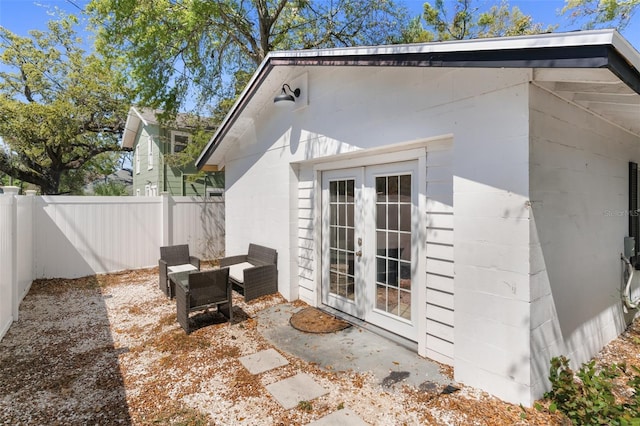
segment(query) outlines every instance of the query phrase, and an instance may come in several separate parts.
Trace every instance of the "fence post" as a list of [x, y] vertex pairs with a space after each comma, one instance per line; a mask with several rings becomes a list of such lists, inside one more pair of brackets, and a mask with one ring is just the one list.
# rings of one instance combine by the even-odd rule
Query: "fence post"
[[161, 199], [162, 200], [161, 207], [161, 233], [162, 239], [161, 237], [162, 246], [168, 246], [172, 244], [171, 225], [170, 193], [166, 192], [161, 192]]
[[34, 280], [36, 277], [36, 264], [37, 260], [36, 243], [36, 231], [37, 229], [36, 224], [37, 220], [36, 216], [36, 212], [37, 198], [36, 200], [37, 190], [26, 190], [25, 193], [29, 200], [29, 204], [31, 220], [31, 242], [30, 240], [31, 248], [31, 275], [30, 280]]
[[[2, 328], [6, 320], [10, 320], [9, 324], [14, 321], [17, 321], [19, 310], [17, 280], [17, 259], [16, 255], [17, 245], [17, 202], [14, 193], [8, 192], [0, 196], [0, 206], [4, 214], [0, 218], [0, 290], [9, 292], [1, 298], [5, 301], [2, 305], [0, 310], [2, 314], [0, 328]], [[7, 330], [0, 330], [1, 333]]]

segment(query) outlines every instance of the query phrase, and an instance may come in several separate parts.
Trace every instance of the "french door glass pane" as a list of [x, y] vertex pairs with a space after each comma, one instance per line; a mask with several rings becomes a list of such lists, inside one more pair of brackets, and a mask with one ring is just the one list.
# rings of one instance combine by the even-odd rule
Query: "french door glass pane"
[[354, 236], [355, 188], [355, 181], [351, 179], [329, 181], [330, 201], [329, 211], [330, 253], [330, 293], [353, 301], [355, 300], [354, 275], [354, 262], [355, 256], [354, 245]]
[[411, 271], [411, 183], [412, 176], [408, 174], [400, 175], [379, 176], [375, 178], [376, 189], [376, 275], [376, 300], [375, 305], [377, 309], [411, 321], [411, 298], [412, 294]]

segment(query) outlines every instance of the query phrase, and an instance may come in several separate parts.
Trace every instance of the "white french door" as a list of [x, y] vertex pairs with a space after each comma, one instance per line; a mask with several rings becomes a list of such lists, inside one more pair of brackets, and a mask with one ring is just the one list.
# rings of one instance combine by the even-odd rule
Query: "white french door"
[[363, 306], [364, 290], [362, 282], [363, 275], [361, 257], [362, 257], [363, 237], [365, 232], [361, 218], [363, 214], [363, 190], [362, 185], [364, 169], [360, 168], [323, 172], [322, 187], [322, 298], [323, 303], [356, 317], [363, 318], [364, 314]]
[[417, 161], [406, 162], [324, 172], [322, 179], [322, 271], [322, 297], [323, 303], [412, 340], [417, 340], [417, 304], [416, 275], [418, 246], [413, 224], [418, 222], [417, 197]]

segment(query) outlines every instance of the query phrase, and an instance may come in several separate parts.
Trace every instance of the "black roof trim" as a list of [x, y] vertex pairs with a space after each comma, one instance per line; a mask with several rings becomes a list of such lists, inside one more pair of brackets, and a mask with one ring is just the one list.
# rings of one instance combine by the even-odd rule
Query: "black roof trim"
[[612, 47], [609, 48], [608, 68], [634, 91], [640, 95], [640, 70], [637, 69], [631, 64], [616, 50]]
[[583, 46], [536, 48], [502, 50], [408, 53], [331, 56], [271, 58], [272, 66], [376, 66], [413, 67], [508, 68], [598, 68], [607, 66], [609, 59], [609, 46], [603, 45]]

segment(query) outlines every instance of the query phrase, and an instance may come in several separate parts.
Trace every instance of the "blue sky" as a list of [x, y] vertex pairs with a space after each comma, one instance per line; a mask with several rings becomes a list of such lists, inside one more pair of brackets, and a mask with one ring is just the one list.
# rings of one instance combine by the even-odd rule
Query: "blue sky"
[[[51, 19], [50, 14], [55, 6], [69, 13], [78, 14], [78, 10], [74, 4], [83, 7], [89, 0], [0, 0], [0, 24], [19, 35], [26, 35], [29, 29], [45, 29], [47, 20]], [[519, 7], [523, 13], [532, 15], [535, 21], [547, 24], [559, 24], [558, 31], [568, 31], [578, 29], [579, 25], [573, 24], [565, 17], [559, 15], [559, 11], [564, 5], [564, 0], [510, 0], [510, 5]], [[640, 51], [640, 12], [633, 23], [626, 28], [623, 34], [636, 49]], [[406, 5], [413, 15], [418, 16], [422, 10], [423, 0], [396, 0]], [[477, 0], [476, 5], [483, 9], [499, 2], [499, 0]]]

